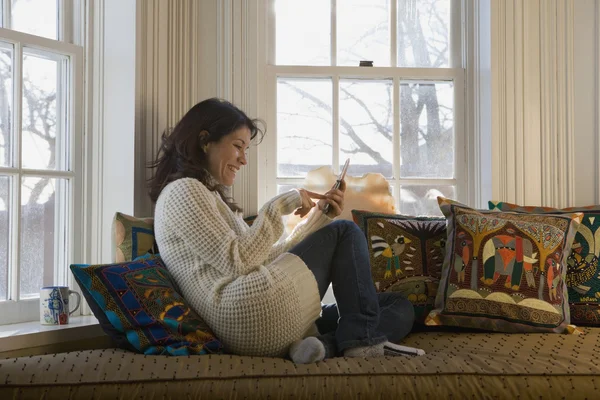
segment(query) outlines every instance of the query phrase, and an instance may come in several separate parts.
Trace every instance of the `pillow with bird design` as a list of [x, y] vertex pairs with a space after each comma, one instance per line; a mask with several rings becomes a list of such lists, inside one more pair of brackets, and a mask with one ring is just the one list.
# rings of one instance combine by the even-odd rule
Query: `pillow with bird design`
[[521, 206], [505, 202], [490, 201], [488, 205], [490, 210], [545, 214], [569, 214], [575, 212], [583, 212], [583, 220], [576, 233], [571, 250], [567, 260], [566, 282], [572, 323], [582, 325], [600, 326], [600, 270], [598, 261], [600, 254], [600, 205], [564, 208], [560, 209], [547, 207], [527, 206]]
[[473, 209], [449, 199], [438, 197], [439, 207], [447, 219], [447, 236], [445, 257], [434, 309], [424, 322], [430, 326], [454, 326], [502, 332], [522, 332], [559, 333], [572, 331], [566, 285], [566, 264], [574, 237], [582, 219], [583, 213], [541, 214], [524, 214]]
[[356, 210], [352, 210], [353, 219], [365, 234], [369, 248], [372, 276], [377, 292], [402, 292], [414, 305], [416, 322], [423, 323], [426, 317], [433, 307], [443, 264], [446, 236], [446, 220], [442, 217], [416, 217], [394, 214], [387, 214]]

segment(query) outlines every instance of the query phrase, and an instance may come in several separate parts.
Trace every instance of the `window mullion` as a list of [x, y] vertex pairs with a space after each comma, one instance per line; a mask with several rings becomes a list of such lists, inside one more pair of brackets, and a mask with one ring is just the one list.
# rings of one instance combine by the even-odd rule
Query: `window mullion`
[[331, 40], [331, 66], [337, 66], [337, 0], [331, 0], [331, 32], [330, 36]]
[[449, 42], [450, 46], [449, 57], [449, 66], [452, 68], [462, 68], [463, 64], [463, 57], [462, 46], [464, 29], [462, 29], [463, 25], [463, 0], [450, 0], [450, 4], [451, 10], [459, 10], [450, 13]]
[[443, 80], [448, 81], [464, 75], [464, 70], [460, 68], [425, 68], [373, 67], [367, 68], [363, 67], [341, 66], [306, 66], [284, 65], [275, 65], [267, 67], [267, 70], [273, 70], [278, 76], [289, 77], [328, 77], [333, 74], [337, 74], [347, 78], [387, 79], [391, 77], [398, 77], [408, 80]]
[[12, 205], [13, 203], [12, 222], [11, 253], [9, 298], [18, 301], [20, 297], [20, 251], [21, 229], [21, 193], [22, 171], [22, 114], [21, 110], [23, 73], [22, 72], [22, 65], [23, 49], [21, 43], [15, 43], [14, 47], [13, 64], [13, 85], [14, 89], [13, 106], [13, 128], [15, 144], [15, 164], [18, 172], [12, 182], [13, 189], [12, 194]]
[[390, 67], [397, 67], [397, 0], [392, 0], [390, 4], [390, 13], [391, 11], [390, 20]]
[[265, 139], [267, 146], [265, 161], [265, 173], [267, 185], [266, 190], [266, 195], [264, 199], [261, 199], [265, 202], [272, 197], [277, 194], [278, 160], [278, 156], [277, 152], [278, 146], [277, 101], [278, 77], [274, 70], [268, 72], [267, 97], [272, 100], [268, 107], [267, 122], [267, 126], [272, 126], [274, 131], [273, 135], [267, 135]]
[[74, 26], [73, 22], [74, 6], [73, 0], [58, 0], [58, 16], [57, 37], [62, 41], [69, 43], [73, 43], [74, 31], [73, 26]]
[[393, 97], [392, 101], [393, 123], [393, 178], [394, 192], [392, 194], [396, 200], [396, 207], [399, 208], [399, 193], [400, 195], [399, 186], [401, 169], [400, 166], [400, 145], [401, 147], [400, 138], [400, 100], [399, 102], [400, 94], [400, 79], [397, 77], [393, 77]]
[[[66, 275], [68, 271], [64, 268], [60, 268], [61, 265], [68, 265], [67, 259], [70, 259], [71, 255], [66, 253], [70, 250], [70, 245], [72, 242], [68, 237], [70, 230], [72, 214], [71, 205], [71, 198], [70, 194], [72, 185], [71, 179], [56, 179], [55, 192], [56, 201], [54, 207], [54, 212], [57, 217], [54, 226], [54, 263], [52, 267], [52, 276], [54, 284], [67, 285]], [[59, 152], [62, 156], [56, 157], [57, 161], [64, 162], [65, 165], [58, 164], [57, 168], [73, 171], [74, 152], [73, 139], [65, 140], [70, 137], [68, 130], [69, 125], [63, 119], [64, 114], [63, 110], [68, 108], [67, 102], [71, 89], [68, 84], [69, 78], [68, 66], [72, 64], [71, 60], [63, 59], [60, 63], [57, 72], [56, 80], [59, 84], [57, 89], [56, 112], [56, 138], [55, 151]], [[63, 204], [68, 198], [68, 208]], [[63, 192], [67, 189], [67, 193]], [[64, 182], [67, 182], [66, 187]]]
[[9, 29], [11, 28], [11, 0], [3, 0], [2, 3], [2, 27]]
[[335, 174], [339, 173], [339, 168], [340, 162], [339, 158], [340, 148], [340, 142], [339, 138], [340, 132], [340, 116], [339, 107], [340, 79], [338, 74], [335, 74], [332, 78], [333, 95], [332, 102], [332, 126], [333, 130], [332, 147], [332, 167]]
[[276, 11], [275, 0], [268, 0], [268, 11], [267, 38], [268, 45], [267, 50], [267, 65], [276, 65], [276, 44], [277, 40], [276, 35], [276, 16], [275, 18]]

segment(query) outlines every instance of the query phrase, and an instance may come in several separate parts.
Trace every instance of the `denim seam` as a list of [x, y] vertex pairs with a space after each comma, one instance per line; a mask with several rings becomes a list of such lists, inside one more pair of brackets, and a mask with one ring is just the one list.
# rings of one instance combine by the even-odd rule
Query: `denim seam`
[[338, 344], [338, 350], [341, 354], [345, 350], [351, 348], [367, 346], [373, 346], [387, 341], [387, 337], [384, 335], [382, 335], [377, 337], [359, 340], [349, 340]]
[[[358, 272], [358, 268], [354, 268], [357, 285], [359, 296], [359, 306], [360, 312], [364, 315], [366, 315], [366, 311], [364, 305], [364, 283], [359, 277]], [[377, 327], [372, 325], [376, 322], [369, 318], [365, 322], [366, 338], [365, 340], [370, 342], [374, 339], [371, 334], [374, 329]], [[350, 231], [349, 233], [346, 227], [344, 234], [350, 236], [349, 238], [351, 242], [352, 256], [353, 262], [356, 263], [355, 242], [355, 238]], [[340, 348], [342, 345], [340, 342]]]
[[[358, 271], [357, 268], [354, 268], [355, 276], [356, 279], [359, 303], [359, 309], [361, 314], [365, 315], [363, 296], [362, 285], [358, 275]], [[352, 257], [353, 262], [356, 263], [356, 256], [354, 244], [354, 238], [350, 238], [351, 241]], [[365, 321], [365, 325], [367, 340], [370, 336], [369, 329], [369, 325], [368, 321]], [[348, 232], [343, 232], [346, 234]]]

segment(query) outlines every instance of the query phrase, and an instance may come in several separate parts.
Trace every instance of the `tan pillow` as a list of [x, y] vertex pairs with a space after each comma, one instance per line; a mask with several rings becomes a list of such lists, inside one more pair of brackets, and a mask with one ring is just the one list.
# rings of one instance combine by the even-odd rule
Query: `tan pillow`
[[[389, 183], [382, 174], [376, 173], [369, 173], [360, 177], [346, 176], [347, 189], [345, 194], [344, 209], [341, 215], [335, 219], [342, 219], [353, 221], [351, 210], [356, 209], [380, 213], [391, 214], [396, 214], [394, 197], [390, 194], [390, 187]], [[323, 193], [329, 190], [333, 185], [337, 177], [332, 171], [330, 167], [324, 166], [309, 172], [303, 183], [300, 187], [312, 191], [319, 193]], [[286, 230], [289, 234], [301, 219], [295, 215], [290, 215], [286, 221]]]
[[114, 217], [112, 229], [113, 249], [112, 257], [114, 262], [125, 262], [134, 260], [134, 259], [147, 253], [157, 254], [158, 250], [155, 241], [153, 226], [153, 218], [138, 218], [117, 212]]

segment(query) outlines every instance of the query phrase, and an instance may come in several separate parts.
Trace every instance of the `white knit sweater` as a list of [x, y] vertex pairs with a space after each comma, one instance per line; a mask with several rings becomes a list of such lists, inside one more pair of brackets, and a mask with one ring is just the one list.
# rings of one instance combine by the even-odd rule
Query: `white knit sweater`
[[326, 225], [331, 219], [315, 208], [304, 222], [300, 223], [285, 240], [277, 242], [283, 232], [282, 216], [292, 212], [301, 205], [301, 195], [295, 190], [279, 195], [263, 206], [252, 226], [248, 227], [240, 215], [232, 212], [216, 192], [211, 192], [201, 182], [185, 177], [168, 184], [158, 198], [155, 211], [155, 234], [161, 256], [180, 288], [184, 297], [214, 331], [227, 351], [241, 355], [270, 356], [284, 356], [292, 342], [305, 336], [320, 313], [320, 298], [315, 277], [300, 258], [287, 251], [309, 234]]

